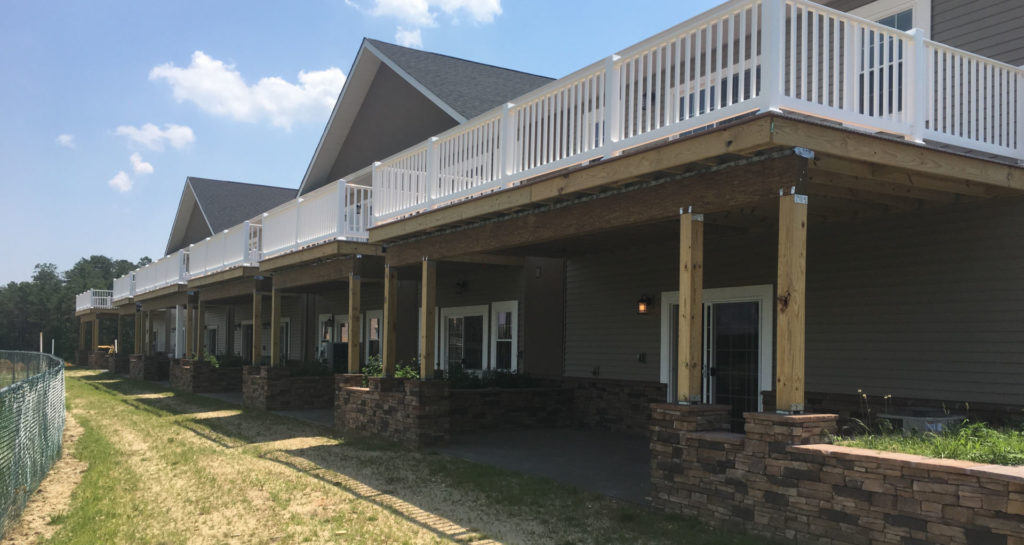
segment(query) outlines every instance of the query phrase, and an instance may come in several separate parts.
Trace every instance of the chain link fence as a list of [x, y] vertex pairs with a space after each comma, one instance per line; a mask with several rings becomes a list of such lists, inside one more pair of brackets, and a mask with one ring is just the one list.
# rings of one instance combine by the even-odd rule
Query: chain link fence
[[65, 400], [64, 361], [48, 354], [0, 350], [0, 537], [4, 534], [20, 514], [29, 498], [36, 489], [61, 453], [63, 432], [65, 424]]

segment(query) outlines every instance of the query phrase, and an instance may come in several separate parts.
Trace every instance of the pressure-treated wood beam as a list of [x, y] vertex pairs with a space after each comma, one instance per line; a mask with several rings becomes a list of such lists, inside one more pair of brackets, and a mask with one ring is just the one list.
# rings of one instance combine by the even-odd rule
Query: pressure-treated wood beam
[[383, 314], [383, 344], [382, 355], [384, 376], [394, 376], [396, 367], [397, 355], [398, 289], [399, 284], [398, 273], [391, 266], [386, 266], [385, 275], [385, 298]]
[[142, 312], [136, 312], [133, 318], [134, 320], [134, 347], [133, 354], [143, 354], [143, 323], [144, 321]]
[[[772, 142], [781, 146], [801, 146], [814, 150], [816, 154], [816, 166], [820, 165], [819, 160], [831, 157], [847, 157], [865, 161], [869, 160], [876, 165], [875, 177], [891, 173], [905, 181], [909, 172], [919, 174], [920, 178], [910, 173], [910, 179], [921, 179], [920, 187], [924, 187], [930, 177], [939, 180], [955, 179], [960, 188], [976, 186], [1001, 187], [1019, 192], [1024, 189], [1024, 170], [1016, 166], [980, 158], [970, 157], [933, 148], [849, 130], [783, 117], [772, 117]], [[933, 189], [952, 190], [952, 186], [945, 186]]]
[[348, 365], [349, 373], [358, 373], [360, 369], [362, 350], [361, 280], [360, 274], [356, 271], [351, 271], [348, 277], [349, 292], [348, 299], [349, 332], [348, 353]]
[[536, 244], [607, 231], [629, 226], [678, 220], [679, 202], [689, 203], [706, 214], [747, 206], [778, 198], [779, 179], [795, 184], [794, 172], [806, 170], [807, 159], [794, 155], [786, 155], [682, 179], [562, 206], [484, 223], [389, 246], [385, 255], [388, 263], [397, 266], [414, 264], [425, 255], [440, 261], [459, 255], [495, 252], [515, 247]]
[[94, 317], [92, 321], [92, 345], [91, 349], [95, 352], [98, 348], [99, 344], [99, 317]]
[[184, 359], [193, 359], [194, 353], [194, 339], [195, 329], [194, 316], [195, 304], [190, 298], [185, 307], [185, 344], [183, 352]]
[[780, 198], [779, 221], [778, 270], [776, 301], [776, 323], [777, 335], [776, 344], [777, 366], [776, 388], [777, 410], [781, 412], [800, 412], [804, 410], [805, 396], [805, 295], [807, 228], [807, 197], [802, 195], [787, 195]]
[[421, 267], [421, 296], [420, 319], [421, 326], [420, 335], [421, 352], [419, 356], [420, 362], [420, 376], [423, 381], [433, 377], [435, 365], [435, 343], [436, 291], [437, 264], [434, 260], [423, 259]]
[[691, 404], [701, 403], [702, 398], [701, 353], [703, 270], [703, 217], [689, 212], [680, 214], [680, 230], [679, 287], [677, 371], [676, 398], [679, 402]]
[[256, 365], [261, 364], [262, 352], [262, 331], [263, 309], [263, 293], [259, 291], [254, 290], [253, 294], [252, 315], [252, 322], [253, 328], [252, 337], [251, 364]]
[[275, 287], [271, 293], [271, 314], [270, 337], [270, 364], [272, 368], [281, 365], [281, 337], [280, 333], [281, 321], [281, 293]]
[[207, 353], [208, 349], [206, 342], [205, 320], [206, 306], [198, 296], [196, 296], [196, 355], [196, 359], [203, 359]]

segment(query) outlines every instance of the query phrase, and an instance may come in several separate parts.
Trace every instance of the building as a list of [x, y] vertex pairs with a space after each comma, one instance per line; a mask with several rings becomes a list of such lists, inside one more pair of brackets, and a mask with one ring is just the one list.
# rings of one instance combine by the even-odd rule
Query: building
[[[650, 429], [652, 403], [727, 406], [714, 423], [736, 431], [758, 429], [757, 414], [855, 411], [863, 395], [908, 406], [960, 406], [1002, 415], [1024, 409], [1024, 289], [1018, 279], [1024, 253], [1018, 241], [1024, 222], [1024, 6], [1014, 1], [891, 0], [830, 2], [830, 7], [800, 0], [731, 1], [556, 81], [366, 40], [295, 198], [268, 210], [248, 224], [260, 228], [251, 281], [230, 297], [252, 297], [252, 322], [268, 324], [270, 366], [281, 367], [287, 359], [328, 360], [353, 372], [379, 354], [387, 374], [415, 359], [426, 379], [456, 364], [468, 370], [518, 371], [555, 382], [570, 392], [565, 413], [574, 424], [645, 434]], [[376, 384], [368, 393], [338, 378], [338, 422], [417, 443], [442, 439], [454, 428], [459, 404], [429, 386]], [[349, 420], [346, 404], [356, 397], [380, 403], [387, 393], [414, 400], [393, 402], [416, 418], [381, 427], [384, 411]], [[226, 265], [206, 277], [178, 277], [202, 301], [236, 270]], [[416, 411], [440, 398], [446, 403], [442, 428], [418, 429], [437, 414]], [[201, 335], [193, 354], [217, 344]]]

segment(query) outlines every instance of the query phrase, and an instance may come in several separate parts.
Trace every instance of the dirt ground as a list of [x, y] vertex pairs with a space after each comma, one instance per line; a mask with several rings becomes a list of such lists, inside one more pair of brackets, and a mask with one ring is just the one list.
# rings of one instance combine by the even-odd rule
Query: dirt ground
[[59, 526], [51, 523], [51, 520], [67, 511], [70, 505], [72, 493], [89, 466], [73, 456], [74, 445], [81, 436], [84, 430], [75, 420], [72, 415], [68, 414], [63, 435], [63, 449], [61, 458], [56, 461], [53, 467], [38, 489], [29, 500], [21, 517], [12, 529], [0, 541], [0, 545], [10, 545], [32, 543], [38, 540], [48, 538], [54, 534]]

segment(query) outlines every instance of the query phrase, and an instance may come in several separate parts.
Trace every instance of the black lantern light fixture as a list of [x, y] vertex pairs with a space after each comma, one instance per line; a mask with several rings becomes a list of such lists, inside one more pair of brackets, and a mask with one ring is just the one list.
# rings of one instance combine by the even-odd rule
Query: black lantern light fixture
[[636, 308], [638, 315], [645, 315], [649, 314], [651, 307], [652, 302], [650, 297], [646, 295], [643, 295], [638, 299]]

